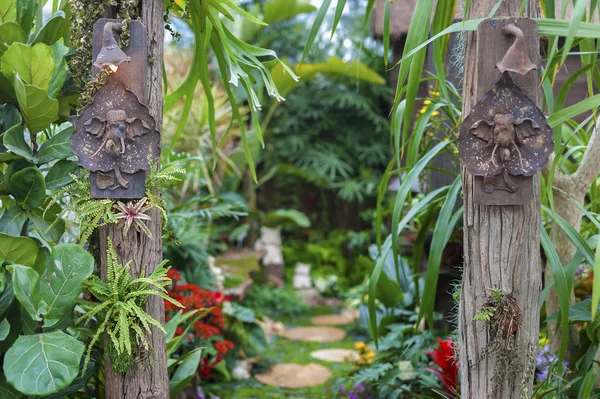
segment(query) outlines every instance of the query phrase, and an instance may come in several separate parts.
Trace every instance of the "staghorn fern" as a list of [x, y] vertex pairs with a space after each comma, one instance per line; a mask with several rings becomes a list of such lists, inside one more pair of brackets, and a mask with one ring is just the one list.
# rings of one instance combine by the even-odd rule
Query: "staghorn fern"
[[166, 260], [160, 263], [152, 273], [147, 278], [143, 274], [138, 278], [134, 279], [130, 272], [130, 262], [124, 265], [119, 264], [113, 245], [112, 239], [108, 236], [107, 263], [107, 282], [103, 282], [98, 276], [94, 275], [87, 280], [84, 284], [87, 289], [99, 302], [86, 301], [80, 306], [87, 312], [77, 320], [86, 325], [95, 319], [98, 323], [96, 331], [87, 349], [84, 364], [84, 374], [88, 365], [93, 347], [103, 333], [108, 335], [107, 351], [114, 373], [126, 374], [130, 369], [142, 346], [146, 351], [150, 350], [144, 331], [150, 333], [152, 324], [165, 333], [164, 327], [155, 319], [143, 310], [143, 306], [151, 295], [155, 295], [176, 305], [183, 308], [181, 304], [168, 296], [165, 287], [171, 284], [171, 280], [167, 276]]

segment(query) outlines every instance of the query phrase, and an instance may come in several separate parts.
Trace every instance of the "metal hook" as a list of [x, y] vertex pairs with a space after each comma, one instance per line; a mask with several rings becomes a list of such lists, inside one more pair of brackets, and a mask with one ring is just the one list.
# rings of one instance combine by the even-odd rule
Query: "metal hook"
[[514, 41], [512, 45], [506, 53], [502, 60], [496, 64], [496, 66], [502, 74], [507, 71], [515, 72], [524, 75], [532, 70], [537, 70], [537, 66], [531, 62], [526, 50], [523, 31], [514, 24], [508, 24], [502, 29], [502, 33], [506, 36], [514, 36]]

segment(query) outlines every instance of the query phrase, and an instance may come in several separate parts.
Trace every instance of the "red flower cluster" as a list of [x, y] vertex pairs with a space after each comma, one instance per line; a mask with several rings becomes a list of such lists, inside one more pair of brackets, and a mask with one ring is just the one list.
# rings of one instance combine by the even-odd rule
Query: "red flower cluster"
[[439, 368], [429, 368], [427, 369], [433, 371], [435, 375], [442, 384], [447, 393], [451, 394], [454, 398], [458, 397], [457, 392], [457, 385], [459, 369], [459, 363], [458, 358], [454, 355], [456, 354], [452, 337], [445, 340], [438, 338], [438, 342], [439, 348], [435, 348], [425, 353], [433, 357], [433, 363]]
[[[207, 340], [212, 337], [219, 339], [218, 336], [222, 334], [222, 330], [226, 327], [222, 312], [220, 305], [225, 301], [231, 300], [220, 292], [214, 291], [204, 290], [193, 284], [177, 284], [183, 279], [177, 270], [169, 269], [168, 276], [174, 283], [168, 290], [168, 295], [185, 306], [184, 313], [202, 309], [210, 309], [212, 310], [199, 320], [194, 323], [193, 328], [193, 332], [195, 337], [200, 339]], [[200, 375], [203, 379], [211, 377], [210, 373], [224, 358], [228, 351], [234, 348], [233, 342], [226, 340], [214, 340], [213, 345], [217, 352], [217, 354], [212, 361], [207, 357], [203, 357], [200, 369]], [[165, 312], [175, 311], [180, 310], [169, 302], [165, 301]], [[184, 329], [178, 327], [175, 334], [178, 336], [184, 334]], [[188, 339], [193, 339], [191, 335]]]

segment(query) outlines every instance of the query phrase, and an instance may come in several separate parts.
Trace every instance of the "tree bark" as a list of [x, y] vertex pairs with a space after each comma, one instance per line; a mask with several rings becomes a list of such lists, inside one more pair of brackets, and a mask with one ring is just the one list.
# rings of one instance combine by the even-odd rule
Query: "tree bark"
[[[164, 399], [169, 398], [169, 385], [167, 365], [165, 335], [152, 325], [152, 334], [147, 335], [151, 350], [135, 363], [129, 374], [125, 375], [113, 374], [108, 356], [105, 356], [105, 379], [106, 399], [147, 399], [151, 398]], [[123, 235], [122, 226], [111, 224], [100, 229], [100, 240], [102, 263], [102, 278], [106, 279], [106, 259], [107, 237], [111, 237], [120, 262], [124, 263], [131, 261], [131, 271], [135, 278], [142, 273], [149, 275], [162, 260], [161, 216], [159, 210], [153, 209], [148, 212], [151, 219], [147, 225], [153, 235], [152, 239], [132, 228], [128, 232], [127, 237]], [[146, 94], [145, 103], [156, 123], [156, 127], [160, 132], [162, 125], [163, 93], [162, 88], [162, 66], [164, 37], [163, 18], [163, 0], [142, 0], [140, 16], [147, 29], [148, 47], [148, 63], [146, 69]], [[159, 297], [151, 296], [145, 307], [146, 312], [163, 324], [165, 322], [163, 301]]]
[[[583, 206], [585, 197], [600, 172], [600, 119], [594, 128], [582, 160], [576, 172], [570, 175], [564, 175], [560, 170], [556, 170], [553, 185], [553, 195], [556, 214], [561, 217], [579, 233], [582, 222], [582, 213], [578, 206]], [[566, 265], [571, 262], [576, 252], [576, 247], [565, 234], [558, 224], [554, 223], [551, 229], [551, 240], [562, 264]], [[578, 326], [572, 325], [569, 332], [569, 339], [565, 359], [571, 363], [577, 352], [579, 344]], [[548, 332], [551, 350], [555, 353], [559, 351], [563, 332], [556, 330], [556, 322], [548, 322]], [[549, 291], [546, 301], [546, 314], [551, 315], [559, 310], [558, 298], [554, 288]], [[545, 273], [545, 283], [549, 284], [553, 278], [552, 269], [548, 263]], [[573, 290], [570, 299], [571, 304], [576, 303]], [[600, 352], [595, 358], [600, 360]]]
[[[532, 393], [535, 352], [537, 348], [539, 325], [538, 305], [542, 284], [540, 253], [540, 175], [533, 176], [534, 201], [526, 206], [495, 206], [477, 205], [473, 203], [474, 178], [463, 166], [462, 177], [465, 209], [464, 218], [464, 266], [459, 315], [459, 337], [461, 377], [461, 397], [470, 399], [481, 398], [519, 398]], [[501, 31], [504, 22], [486, 20], [481, 23], [478, 33], [490, 28], [498, 31], [487, 35], [489, 41], [478, 46], [476, 33], [468, 33], [466, 50], [463, 98], [463, 116], [467, 115], [475, 103], [500, 77], [500, 73], [495, 67], [496, 62], [500, 61], [512, 43], [512, 38], [503, 38]], [[473, 320], [490, 296], [490, 289], [500, 289], [504, 295], [512, 295], [520, 312], [517, 331], [506, 340], [511, 340], [512, 350], [501, 351], [493, 348], [489, 322]], [[515, 82], [539, 105], [539, 71], [531, 71], [525, 76], [514, 76]], [[533, 62], [539, 64], [539, 40], [530, 20], [519, 25], [525, 32], [527, 50]], [[480, 0], [472, 3], [468, 19], [486, 17], [495, 4], [495, 0]], [[522, 0], [505, 0], [495, 14], [505, 16], [517, 15]], [[538, 16], [537, 2], [529, 2], [523, 13], [524, 18]]]

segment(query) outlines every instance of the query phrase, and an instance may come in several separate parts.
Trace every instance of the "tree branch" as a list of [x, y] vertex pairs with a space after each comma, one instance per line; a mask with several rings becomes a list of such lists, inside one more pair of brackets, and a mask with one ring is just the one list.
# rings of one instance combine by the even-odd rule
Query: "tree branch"
[[577, 187], [577, 194], [580, 196], [584, 196], [600, 173], [600, 120], [599, 118], [594, 128], [582, 160], [577, 170], [573, 175], [575, 183]]

